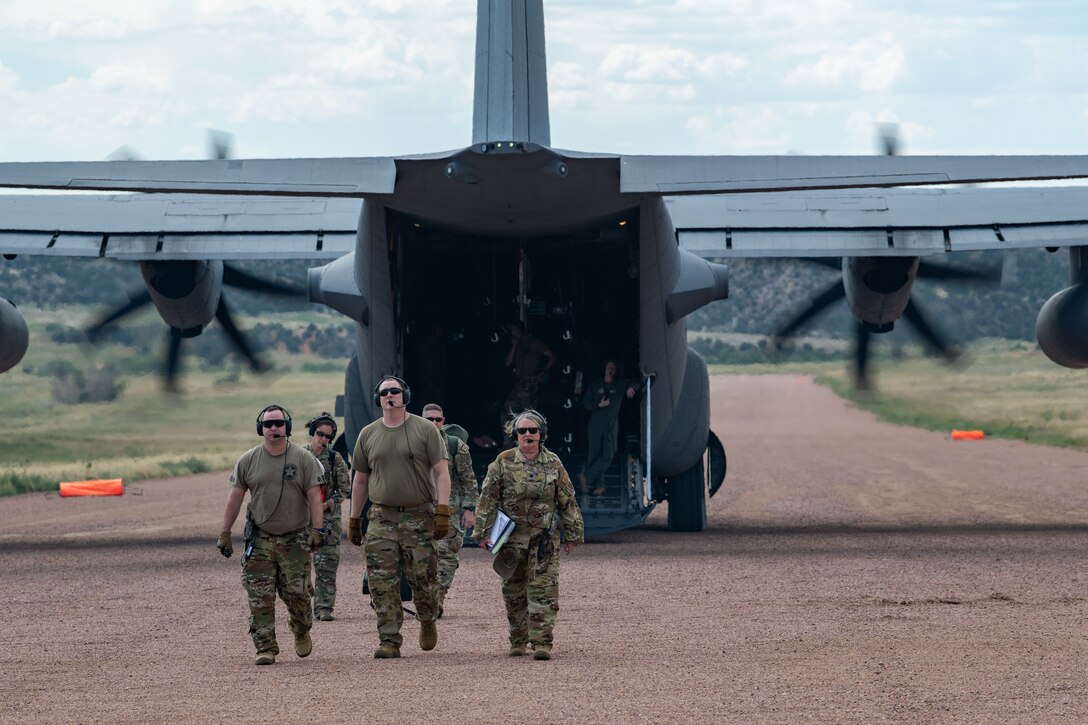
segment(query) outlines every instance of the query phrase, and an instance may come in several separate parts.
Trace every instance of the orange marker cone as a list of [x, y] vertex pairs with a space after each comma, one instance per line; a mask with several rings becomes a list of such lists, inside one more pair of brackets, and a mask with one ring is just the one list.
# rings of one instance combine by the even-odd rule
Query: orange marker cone
[[951, 438], [954, 440], [981, 440], [986, 436], [982, 430], [954, 430], [951, 431]]
[[60, 482], [59, 491], [61, 497], [84, 496], [121, 496], [124, 492], [122, 479], [112, 479], [110, 480], [92, 480], [69, 482]]

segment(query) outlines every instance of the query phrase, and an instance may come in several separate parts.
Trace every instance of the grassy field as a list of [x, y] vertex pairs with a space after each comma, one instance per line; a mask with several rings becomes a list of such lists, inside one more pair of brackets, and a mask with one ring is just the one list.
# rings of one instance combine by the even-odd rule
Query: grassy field
[[711, 366], [711, 374], [791, 373], [813, 375], [820, 384], [828, 385], [841, 396], [891, 422], [939, 431], [958, 429], [981, 429], [990, 437], [1017, 439], [1048, 445], [1088, 448], [1088, 373], [1056, 366], [1030, 343], [999, 340], [978, 342], [968, 350], [966, 363], [951, 367], [927, 357], [911, 357], [897, 362], [880, 358], [873, 363], [874, 392], [854, 391], [848, 372], [842, 363], [790, 364], [771, 366]]

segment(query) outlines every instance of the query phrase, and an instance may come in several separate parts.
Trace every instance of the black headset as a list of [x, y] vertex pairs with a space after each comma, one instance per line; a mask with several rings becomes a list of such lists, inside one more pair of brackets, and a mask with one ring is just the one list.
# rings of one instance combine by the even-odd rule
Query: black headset
[[336, 422], [330, 413], [324, 410], [321, 414], [311, 419], [307, 423], [309, 434], [312, 438], [316, 433], [318, 427], [323, 424], [330, 424], [332, 427], [332, 434], [335, 439], [338, 429]]
[[262, 436], [262, 425], [265, 413], [271, 410], [280, 410], [284, 416], [286, 425], [285, 430], [286, 436], [290, 436], [292, 432], [292, 419], [288, 410], [282, 406], [276, 404], [272, 404], [261, 410], [256, 420], [256, 431], [258, 436]]
[[388, 380], [394, 380], [401, 386], [403, 393], [403, 404], [405, 408], [408, 406], [411, 396], [410, 388], [406, 382], [397, 376], [388, 375], [382, 377], [373, 389], [373, 404], [377, 407], [381, 407], [380, 398], [380, 388], [381, 384]]
[[539, 423], [540, 431], [540, 442], [543, 443], [547, 437], [548, 425], [546, 417], [539, 412], [533, 409], [526, 409], [515, 416], [514, 420], [515, 428], [517, 420], [521, 417], [528, 416], [537, 419]]

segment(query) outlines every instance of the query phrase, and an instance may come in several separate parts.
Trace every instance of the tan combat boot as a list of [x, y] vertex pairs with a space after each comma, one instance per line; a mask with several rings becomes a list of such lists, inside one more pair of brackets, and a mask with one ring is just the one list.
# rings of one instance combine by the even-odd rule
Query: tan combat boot
[[534, 649], [533, 656], [534, 660], [551, 660], [551, 648], [546, 645], [534, 645]]
[[275, 663], [275, 653], [269, 651], [257, 652], [255, 664], [259, 666], [264, 665], [271, 665]]
[[311, 638], [308, 631], [305, 635], [295, 635], [295, 649], [296, 653], [300, 658], [304, 658], [310, 655], [313, 647]]
[[430, 621], [428, 622], [421, 622], [421, 627], [419, 637], [420, 648], [425, 651], [433, 650], [436, 646], [438, 641], [438, 635], [436, 621]]
[[518, 657], [526, 655], [526, 648], [525, 644], [512, 644], [509, 649], [509, 656], [514, 657]]
[[373, 654], [374, 658], [383, 659], [396, 658], [400, 658], [400, 649], [396, 645], [389, 643], [382, 643]]

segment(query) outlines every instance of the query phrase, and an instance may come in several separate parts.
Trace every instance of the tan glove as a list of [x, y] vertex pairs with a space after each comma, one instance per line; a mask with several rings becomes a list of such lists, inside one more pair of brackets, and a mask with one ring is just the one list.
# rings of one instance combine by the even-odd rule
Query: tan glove
[[231, 541], [231, 530], [220, 532], [216, 545], [224, 557], [229, 558], [233, 555], [233, 547]]
[[449, 505], [437, 505], [434, 517], [433, 536], [436, 541], [445, 538], [450, 529], [450, 519], [451, 511]]
[[348, 517], [348, 533], [349, 539], [354, 546], [361, 546], [363, 542], [363, 538], [361, 522], [361, 518], [355, 517]]
[[325, 543], [324, 536], [324, 532], [322, 528], [311, 529], [308, 535], [308, 544], [311, 552], [314, 552], [321, 548]]

